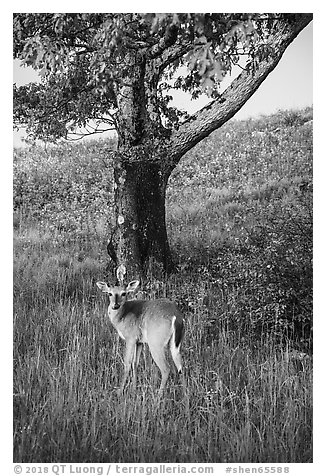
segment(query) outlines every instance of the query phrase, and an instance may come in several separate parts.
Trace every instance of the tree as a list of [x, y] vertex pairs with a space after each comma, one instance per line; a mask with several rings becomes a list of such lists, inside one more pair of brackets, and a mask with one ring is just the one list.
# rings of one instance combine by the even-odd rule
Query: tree
[[[108, 152], [114, 164], [115, 209], [116, 226], [108, 243], [109, 254], [119, 269], [133, 277], [142, 274], [151, 255], [161, 262], [168, 273], [174, 268], [167, 235], [165, 217], [165, 197], [167, 184], [171, 173], [185, 153], [232, 117], [252, 95], [278, 63], [287, 47], [312, 19], [312, 14], [53, 14], [14, 14], [14, 57], [39, 70], [42, 77], [40, 85], [34, 83], [18, 88], [14, 84], [14, 123], [27, 126], [28, 131], [36, 137], [51, 140], [67, 136], [83, 126], [93, 133], [108, 128], [115, 128], [118, 137], [117, 150]], [[187, 91], [195, 98], [204, 91], [213, 99], [208, 105], [190, 117], [170, 105], [172, 88]], [[219, 85], [224, 76], [238, 63], [241, 56], [245, 56], [246, 64], [241, 73], [223, 93], [219, 94]]]

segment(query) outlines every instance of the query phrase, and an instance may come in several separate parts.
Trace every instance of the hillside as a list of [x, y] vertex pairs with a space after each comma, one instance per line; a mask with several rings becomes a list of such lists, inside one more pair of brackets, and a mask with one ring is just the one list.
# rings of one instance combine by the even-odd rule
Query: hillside
[[312, 108], [299, 111], [284, 111], [254, 120], [231, 121], [206, 139], [185, 156], [171, 177], [167, 199], [167, 224], [173, 253], [179, 272], [165, 280], [156, 263], [152, 263], [142, 293], [149, 298], [165, 296], [176, 300], [187, 321], [183, 351], [187, 384], [186, 395], [181, 398], [177, 378], [170, 380], [166, 397], [158, 409], [155, 391], [159, 379], [148, 355], [142, 363], [137, 394], [118, 401], [115, 391], [121, 372], [122, 345], [107, 321], [105, 301], [96, 289], [95, 282], [111, 274], [107, 263], [106, 244], [113, 221], [112, 210], [113, 185], [111, 164], [105, 161], [107, 149], [114, 147], [113, 143], [93, 142], [21, 149], [14, 154], [14, 460], [26, 462], [111, 462], [312, 462]]

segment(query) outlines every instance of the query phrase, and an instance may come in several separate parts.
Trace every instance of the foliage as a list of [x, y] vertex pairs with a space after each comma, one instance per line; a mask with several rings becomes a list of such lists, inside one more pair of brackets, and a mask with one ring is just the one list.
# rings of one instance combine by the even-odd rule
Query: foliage
[[45, 148], [37, 147], [16, 151], [14, 157], [14, 209], [16, 216], [28, 214], [30, 218], [40, 226], [52, 230], [58, 237], [73, 234], [79, 237], [86, 234], [93, 234], [96, 230], [98, 222], [105, 219], [106, 225], [111, 222], [112, 208], [108, 207], [108, 201], [113, 202], [113, 173], [109, 163], [105, 161], [109, 150], [114, 147], [114, 142], [109, 142], [72, 145], [62, 144], [58, 146]]
[[270, 329], [282, 336], [300, 336], [309, 348], [311, 344], [312, 309], [312, 172], [311, 108], [303, 111], [284, 111], [269, 117], [226, 125], [189, 153], [173, 174], [168, 196], [169, 210], [169, 228], [174, 244], [175, 253], [190, 272], [197, 272], [196, 267], [200, 266], [212, 284], [212, 293], [222, 295], [233, 287], [242, 289], [241, 298], [236, 295], [231, 320], [235, 328], [240, 328], [245, 333], [261, 334], [262, 328]]
[[[77, 13], [69, 14], [55, 13], [51, 14], [19, 13], [14, 15], [14, 57], [22, 60], [24, 64], [39, 70], [43, 79], [40, 85], [31, 84], [18, 88], [14, 86], [15, 124], [25, 124], [30, 132], [37, 137], [49, 140], [64, 137], [77, 127], [86, 126], [90, 120], [95, 121], [96, 127], [103, 123], [120, 131], [116, 114], [119, 109], [119, 91], [129, 78], [129, 83], [142, 80], [134, 75], [131, 82], [129, 76], [135, 73], [134, 64], [141, 65], [146, 63], [151, 75], [151, 82], [154, 86], [147, 98], [152, 97], [154, 101], [148, 108], [157, 108], [165, 127], [169, 130], [177, 126], [185, 115], [170, 104], [172, 89], [188, 90], [194, 98], [204, 91], [213, 98], [217, 97], [220, 82], [242, 56], [247, 58], [247, 67], [254, 70], [265, 57], [273, 56], [274, 52], [268, 41], [272, 34], [292, 21], [293, 14], [248, 14], [244, 13], [222, 14], [211, 13], [199, 14], [188, 13], [172, 14], [124, 14], [114, 13], [99, 14]], [[184, 77], [178, 73], [180, 66], [188, 66], [188, 73]]]

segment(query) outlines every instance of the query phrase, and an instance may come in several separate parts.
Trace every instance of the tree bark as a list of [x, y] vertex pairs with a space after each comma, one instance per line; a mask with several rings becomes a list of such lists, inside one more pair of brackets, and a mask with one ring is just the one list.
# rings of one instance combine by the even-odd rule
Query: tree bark
[[169, 245], [166, 227], [166, 219], [165, 200], [168, 175], [162, 166], [157, 163], [147, 163], [142, 161], [126, 162], [118, 158], [115, 162], [114, 175], [116, 226], [108, 248], [109, 253], [114, 260], [117, 266], [125, 266], [127, 274], [127, 279], [133, 279], [138, 276], [142, 277], [146, 271], [149, 258], [152, 257], [162, 264], [165, 272], [170, 273], [173, 269], [173, 262]]

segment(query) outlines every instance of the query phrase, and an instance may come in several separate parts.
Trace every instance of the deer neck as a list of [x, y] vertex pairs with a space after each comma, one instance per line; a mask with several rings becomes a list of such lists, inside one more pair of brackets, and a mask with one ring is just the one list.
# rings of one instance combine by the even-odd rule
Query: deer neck
[[124, 305], [121, 305], [118, 309], [114, 309], [110, 306], [109, 305], [108, 311], [108, 315], [111, 322], [115, 327], [119, 322], [120, 321], [123, 314], [123, 309]]

